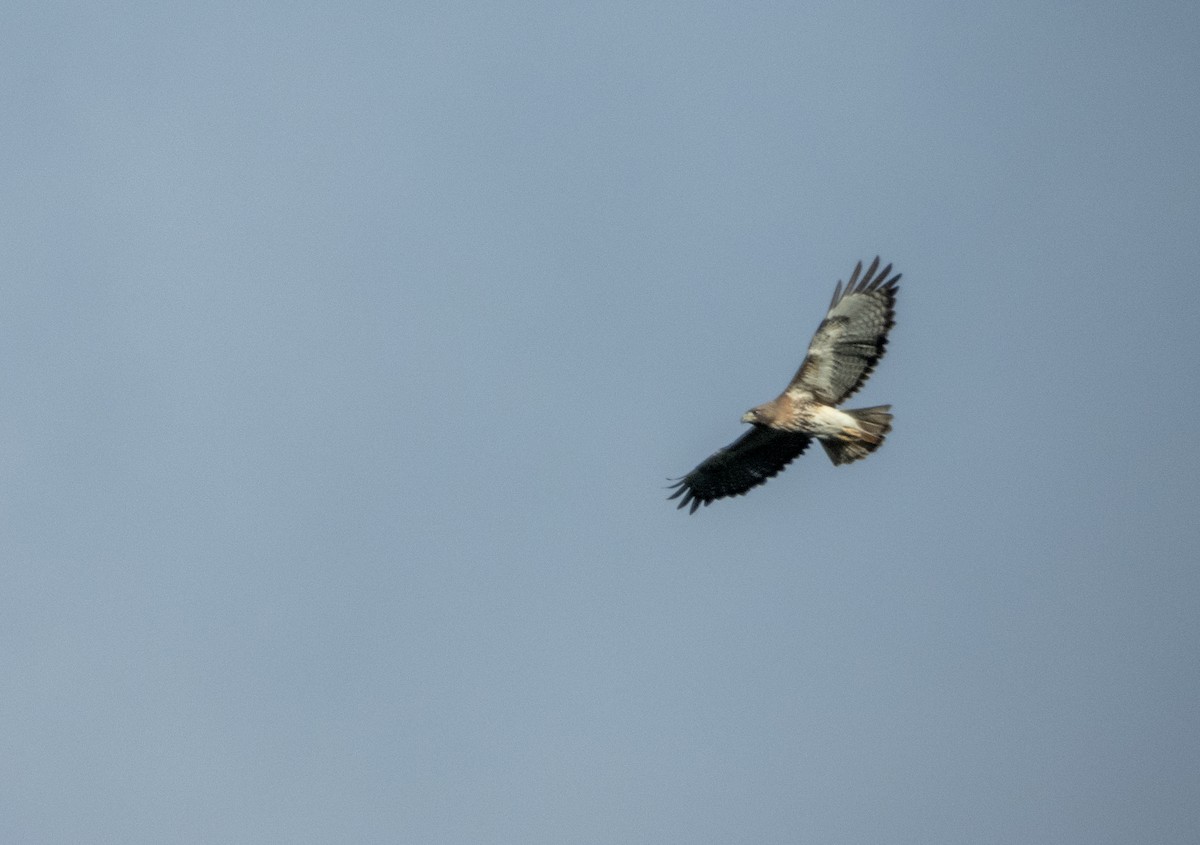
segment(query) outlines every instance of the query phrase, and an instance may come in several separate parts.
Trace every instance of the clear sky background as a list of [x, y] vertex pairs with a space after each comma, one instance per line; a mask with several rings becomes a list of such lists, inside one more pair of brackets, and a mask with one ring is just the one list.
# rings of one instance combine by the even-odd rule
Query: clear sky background
[[[9, 3], [0, 25], [0, 574], [0, 841], [18, 843], [369, 842], [456, 843], [1194, 843], [1200, 823], [1200, 407], [1195, 325], [1200, 314], [1200, 5], [1177, 3]], [[761, 489], [688, 515], [665, 500], [668, 482], [741, 433], [740, 414], [779, 392], [794, 371], [840, 277], [877, 253], [905, 273], [889, 353], [855, 404], [893, 403], [896, 430], [870, 460], [834, 469], [818, 448]]]

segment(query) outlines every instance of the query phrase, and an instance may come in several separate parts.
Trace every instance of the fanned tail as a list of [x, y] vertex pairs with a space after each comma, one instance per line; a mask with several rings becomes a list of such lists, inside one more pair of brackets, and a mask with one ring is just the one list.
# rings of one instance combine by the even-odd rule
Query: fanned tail
[[820, 439], [821, 444], [834, 465], [841, 465], [864, 458], [880, 446], [892, 428], [893, 415], [889, 412], [891, 405], [883, 405], [853, 410], [843, 411], [854, 419], [858, 427], [854, 429], [846, 428], [841, 439]]

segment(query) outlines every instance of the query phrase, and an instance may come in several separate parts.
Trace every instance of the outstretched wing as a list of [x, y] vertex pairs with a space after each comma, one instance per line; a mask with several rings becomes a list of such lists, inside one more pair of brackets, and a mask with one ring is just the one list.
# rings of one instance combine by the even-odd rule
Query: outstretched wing
[[861, 278], [862, 262], [858, 263], [844, 290], [839, 280], [827, 315], [816, 331], [805, 359], [788, 387], [788, 393], [807, 392], [825, 404], [837, 405], [853, 394], [864, 384], [885, 351], [888, 332], [894, 324], [894, 308], [900, 274], [887, 278], [893, 266], [888, 265], [876, 274], [880, 261], [877, 256]]
[[754, 425], [750, 431], [728, 446], [719, 450], [700, 464], [695, 469], [672, 486], [676, 491], [669, 499], [683, 496], [677, 508], [683, 508], [690, 503], [693, 514], [701, 504], [706, 505], [723, 497], [741, 495], [775, 476], [804, 451], [812, 440], [808, 435], [782, 431]]

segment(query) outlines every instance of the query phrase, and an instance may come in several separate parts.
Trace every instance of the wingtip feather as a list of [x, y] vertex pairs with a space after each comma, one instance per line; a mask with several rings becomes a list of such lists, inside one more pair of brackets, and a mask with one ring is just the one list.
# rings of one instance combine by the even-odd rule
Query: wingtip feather
[[842, 282], [839, 278], [829, 307], [829, 310], [836, 306], [840, 299], [842, 294]]
[[853, 290], [862, 270], [862, 263], [861, 260], [857, 262], [846, 289], [847, 294], [848, 293]]
[[873, 260], [866, 271], [858, 288], [858, 293], [866, 289], [869, 283], [874, 276], [880, 262], [878, 254]]

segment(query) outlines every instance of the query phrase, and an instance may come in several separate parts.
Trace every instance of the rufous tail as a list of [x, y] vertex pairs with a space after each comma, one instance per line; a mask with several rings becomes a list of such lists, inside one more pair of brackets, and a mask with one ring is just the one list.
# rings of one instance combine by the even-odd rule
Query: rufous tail
[[853, 410], [843, 411], [855, 419], [856, 426], [843, 429], [841, 436], [836, 439], [820, 439], [821, 444], [834, 465], [841, 465], [864, 458], [880, 446], [892, 428], [892, 416], [889, 404]]

